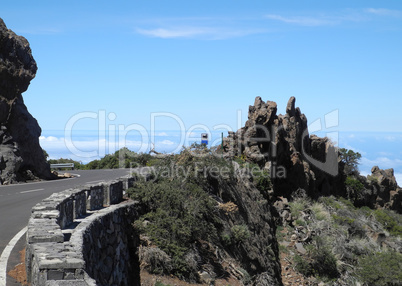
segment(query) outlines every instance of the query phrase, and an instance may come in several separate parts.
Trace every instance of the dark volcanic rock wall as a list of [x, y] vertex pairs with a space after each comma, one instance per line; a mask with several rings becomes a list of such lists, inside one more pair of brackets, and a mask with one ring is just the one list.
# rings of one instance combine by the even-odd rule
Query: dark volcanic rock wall
[[23, 37], [17, 35], [6, 27], [2, 19], [0, 19], [0, 184], [6, 184], [21, 181], [33, 175], [42, 178], [51, 178], [50, 169], [39, 143], [39, 137], [41, 133], [41, 129], [36, 120], [28, 111], [25, 105], [21, 94], [26, 91], [31, 81], [35, 76], [37, 70], [37, 66], [32, 54], [28, 41]]
[[230, 133], [228, 137], [224, 139], [223, 147], [227, 157], [243, 156], [248, 160], [270, 170], [275, 193], [281, 196], [289, 197], [302, 190], [312, 197], [331, 194], [342, 195], [346, 192], [342, 185], [342, 175], [338, 168], [342, 169], [342, 165], [338, 165], [338, 157], [337, 152], [331, 143], [327, 138], [320, 138], [314, 135], [309, 136], [306, 117], [295, 105], [295, 98], [291, 97], [288, 102], [285, 115], [277, 115], [277, 103], [270, 101], [265, 102], [258, 96], [254, 104], [249, 107], [248, 119], [244, 127], [234, 133]]
[[[372, 175], [367, 178], [356, 174], [345, 174], [344, 164], [338, 156], [338, 152], [334, 146], [328, 138], [321, 138], [315, 135], [309, 136], [306, 116], [302, 114], [299, 108], [295, 108], [295, 98], [291, 97], [288, 102], [285, 115], [277, 115], [277, 104], [271, 101], [263, 102], [261, 98], [257, 97], [253, 106], [249, 107], [248, 119], [244, 127], [235, 132], [231, 132], [228, 137], [224, 139], [223, 146], [226, 157], [242, 157], [269, 170], [274, 188], [274, 196], [283, 196], [289, 198], [300, 195], [307, 195], [313, 198], [330, 195], [347, 197], [357, 206], [368, 206], [372, 208], [387, 208], [402, 213], [402, 190], [396, 183], [393, 169], [383, 170], [373, 166]], [[346, 177], [351, 176], [362, 184], [362, 190], [356, 190], [345, 183]]]

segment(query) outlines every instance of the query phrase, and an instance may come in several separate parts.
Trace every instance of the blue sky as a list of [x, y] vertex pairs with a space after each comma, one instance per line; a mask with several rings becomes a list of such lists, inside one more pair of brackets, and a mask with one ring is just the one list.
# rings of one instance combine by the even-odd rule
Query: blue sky
[[[247, 119], [248, 105], [253, 104], [255, 96], [278, 102], [278, 112], [284, 113], [288, 98], [295, 95], [297, 104], [311, 123], [337, 109], [339, 121], [333, 130], [340, 133], [339, 144], [360, 150], [372, 150], [374, 146], [394, 163], [385, 166], [396, 166], [401, 174], [402, 167], [395, 163], [402, 155], [399, 150], [383, 151], [381, 146], [388, 146], [373, 140], [363, 143], [357, 140], [365, 134], [386, 132], [396, 138], [394, 142], [401, 143], [402, 125], [402, 1], [210, 1], [206, 0], [178, 1], [98, 1], [3, 1], [0, 15], [9, 28], [28, 39], [39, 67], [37, 75], [24, 97], [26, 104], [43, 129], [45, 136], [63, 137], [58, 133], [65, 128], [74, 116], [88, 114], [73, 125], [74, 130], [91, 130], [115, 128], [137, 124], [148, 130], [151, 126], [151, 114], [166, 112], [176, 115], [187, 129], [200, 123], [210, 128], [224, 124], [235, 130]], [[154, 123], [157, 130], [177, 130], [180, 126], [176, 119], [159, 117]], [[366, 155], [374, 162], [379, 157], [370, 152]], [[106, 119], [100, 123], [103, 113]]]

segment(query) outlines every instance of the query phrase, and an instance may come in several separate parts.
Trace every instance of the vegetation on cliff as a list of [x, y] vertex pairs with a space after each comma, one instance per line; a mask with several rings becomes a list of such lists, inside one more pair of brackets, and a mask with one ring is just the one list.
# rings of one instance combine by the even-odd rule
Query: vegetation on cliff
[[221, 279], [234, 279], [246, 285], [252, 284], [263, 275], [268, 275], [268, 285], [281, 285], [277, 243], [275, 237], [275, 228], [268, 200], [268, 191], [256, 188], [262, 181], [269, 182], [268, 175], [255, 166], [234, 164], [213, 154], [213, 152], [202, 145], [193, 145], [176, 155], [164, 156], [154, 167], [154, 171], [147, 181], [140, 179], [133, 188], [128, 191], [129, 196], [139, 202], [146, 211], [133, 225], [141, 233], [142, 247], [140, 251], [141, 262], [145, 269], [152, 273], [159, 274], [174, 275], [188, 281], [208, 283]]
[[399, 285], [402, 280], [402, 274], [400, 270], [402, 266], [402, 234], [401, 230], [402, 216], [390, 210], [373, 210], [367, 207], [357, 208], [347, 199], [331, 197], [321, 197], [317, 202], [306, 197], [299, 197], [288, 203], [291, 214], [291, 218], [279, 228], [278, 240], [281, 245], [281, 252], [289, 254], [292, 260], [291, 266], [304, 276], [309, 278], [309, 283], [314, 284], [324, 281], [328, 285], [355, 285], [359, 282], [365, 285]]
[[[71, 159], [59, 158], [61, 159], [49, 159], [48, 162], [49, 164], [70, 163], [74, 163], [74, 169], [79, 169], [87, 170], [102, 169], [133, 168], [140, 166], [146, 166], [155, 162], [155, 157], [150, 154], [144, 153], [139, 154], [132, 151], [125, 147], [124, 147], [112, 154], [106, 154], [103, 158], [94, 160], [84, 164], [82, 162]], [[45, 154], [48, 153], [44, 150]]]
[[[308, 134], [306, 117], [295, 105], [295, 97], [290, 98], [284, 115], [277, 114], [277, 104], [257, 97], [253, 106], [249, 108], [248, 119], [244, 127], [224, 138], [218, 152], [196, 144], [184, 149], [180, 154], [164, 155], [137, 154], [125, 149], [85, 165], [85, 169], [104, 168], [152, 166], [152, 174], [146, 176], [147, 180], [139, 179], [128, 193], [131, 198], [138, 200], [145, 212], [133, 225], [141, 235], [140, 257], [143, 268], [151, 273], [162, 275], [174, 275], [187, 281], [219, 284], [219, 279], [230, 280], [246, 285], [290, 285], [295, 283], [310, 285], [324, 283], [331, 285], [400, 285], [402, 281], [400, 274], [402, 246], [401, 237], [402, 189], [397, 184], [393, 169], [382, 170], [377, 165], [371, 169], [372, 174], [366, 177], [359, 174], [358, 165], [362, 154], [342, 148], [337, 149], [329, 139]], [[278, 249], [277, 238], [281, 243], [281, 254]]]
[[[271, 270], [264, 281], [272, 280], [269, 285], [292, 285], [296, 277], [306, 285], [317, 285], [321, 283], [332, 285], [396, 285], [402, 281], [400, 270], [402, 266], [402, 216], [394, 211], [378, 207], [380, 203], [387, 205], [387, 201], [381, 202], [381, 197], [369, 189], [380, 190], [379, 195], [388, 192], [396, 187], [391, 171], [373, 168], [372, 175], [363, 178], [358, 171], [358, 163], [361, 155], [351, 150], [339, 149], [341, 186], [346, 190], [344, 197], [324, 196], [314, 199], [301, 189], [288, 198], [276, 196], [268, 170], [248, 161], [245, 156], [225, 160], [203, 145], [195, 144], [174, 155], [152, 156], [148, 154], [137, 154], [125, 149], [83, 166], [77, 165], [83, 168], [114, 168], [123, 162], [125, 167], [152, 166], [154, 171], [145, 178], [139, 176], [133, 188], [128, 191], [128, 195], [139, 202], [145, 211], [132, 225], [141, 235], [140, 259], [144, 270], [160, 277], [172, 275], [189, 282], [222, 284], [231, 281], [246, 285], [257, 284], [265, 272]], [[279, 271], [279, 253], [282, 261], [282, 280]], [[370, 194], [377, 204], [367, 199], [366, 193]]]

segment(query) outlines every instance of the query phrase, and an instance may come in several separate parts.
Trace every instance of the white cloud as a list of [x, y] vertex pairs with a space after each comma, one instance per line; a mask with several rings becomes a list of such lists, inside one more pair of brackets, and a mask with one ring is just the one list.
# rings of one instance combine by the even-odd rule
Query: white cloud
[[354, 9], [345, 9], [340, 11], [336, 11], [329, 14], [327, 13], [316, 13], [312, 15], [296, 15], [290, 16], [275, 14], [271, 14], [265, 15], [265, 18], [285, 23], [294, 25], [311, 27], [330, 26], [339, 25], [348, 22], [365, 22], [370, 20], [369, 14], [388, 14], [397, 15], [400, 11], [381, 9], [371, 9], [360, 10]]
[[395, 142], [398, 138], [395, 136], [394, 136], [388, 135], [390, 136], [386, 136], [382, 138], [386, 140], [386, 141]]
[[169, 135], [165, 132], [161, 132], [155, 135], [162, 137], [166, 137]]
[[208, 29], [202, 28], [186, 27], [188, 28], [181, 28], [167, 29], [163, 28], [151, 29], [137, 29], [137, 32], [144, 35], [154, 37], [167, 39], [170, 38], [192, 38], [196, 36], [203, 35], [210, 33], [212, 31], [208, 31]]
[[394, 10], [382, 8], [368, 8], [364, 11], [370, 14], [374, 14], [380, 16], [386, 16], [397, 17], [402, 16], [402, 11], [398, 10]]
[[46, 137], [44, 136], [40, 136], [39, 138], [40, 142], [55, 142], [59, 140], [57, 137], [51, 136]]
[[298, 16], [290, 17], [286, 17], [279, 15], [274, 14], [270, 14], [265, 16], [267, 18], [272, 20], [276, 20], [282, 22], [292, 24], [304, 26], [320, 26], [331, 25], [338, 24], [336, 23], [338, 22], [333, 19], [316, 17], [308, 17]]
[[126, 147], [135, 152], [146, 152], [149, 148], [149, 142], [147, 141], [122, 139], [119, 141], [115, 140], [99, 139], [97, 138], [89, 140], [73, 140], [66, 141], [64, 137], [59, 138], [51, 136], [46, 137], [42, 136], [39, 138], [41, 147], [46, 150], [52, 159], [65, 158], [73, 158], [76, 160], [86, 162], [103, 157], [107, 154], [113, 153], [123, 147]]
[[402, 168], [402, 160], [397, 158], [381, 157], [380, 157], [373, 159], [367, 159], [366, 157], [362, 157], [361, 160], [361, 165], [366, 168], [370, 168], [374, 166], [379, 166], [379, 168], [384, 169], [393, 168], [399, 170]]
[[165, 39], [176, 39], [178, 38], [191, 39], [222, 40], [223, 39], [241, 37], [253, 34], [262, 33], [262, 30], [252, 29], [219, 28], [204, 27], [190, 26], [182, 26], [180, 27], [157, 28], [149, 29], [137, 28], [136, 31], [138, 33], [146, 36]]
[[164, 140], [160, 142], [157, 142], [158, 147], [159, 146], [164, 145], [170, 145], [168, 146], [175, 144], [175, 143], [169, 140]]

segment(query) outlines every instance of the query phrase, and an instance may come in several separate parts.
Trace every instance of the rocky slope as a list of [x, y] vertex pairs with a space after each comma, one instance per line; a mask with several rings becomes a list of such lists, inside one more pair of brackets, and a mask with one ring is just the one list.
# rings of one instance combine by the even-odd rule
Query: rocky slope
[[26, 91], [31, 81], [35, 76], [37, 70], [37, 66], [32, 54], [28, 41], [24, 37], [18, 36], [6, 27], [5, 23], [0, 18], [0, 184], [8, 184], [36, 177], [47, 178], [51, 177], [50, 169], [39, 143], [39, 137], [41, 133], [41, 129], [36, 120], [28, 111], [25, 105], [21, 94]]
[[186, 149], [179, 154], [164, 158], [154, 166], [155, 174], [146, 182], [138, 181], [134, 187], [127, 192], [131, 198], [138, 200], [146, 212], [134, 223], [135, 229], [141, 233], [142, 245], [139, 252], [140, 262], [142, 268], [141, 285], [153, 285], [146, 271], [153, 275], [159, 275], [158, 279], [164, 283], [172, 283], [162, 275], [179, 277], [190, 283], [201, 283], [208, 285], [282, 285], [280, 271], [278, 244], [275, 237], [275, 225], [271, 207], [268, 198], [269, 178], [267, 173], [253, 174], [247, 164], [232, 163], [210, 153], [206, 148], [198, 147], [194, 149]]

